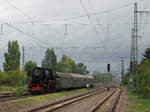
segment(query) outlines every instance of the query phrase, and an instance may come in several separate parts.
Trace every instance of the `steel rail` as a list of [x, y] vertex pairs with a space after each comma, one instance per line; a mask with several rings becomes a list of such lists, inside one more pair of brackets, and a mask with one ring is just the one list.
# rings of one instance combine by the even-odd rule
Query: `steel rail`
[[115, 110], [117, 106], [119, 100], [122, 93], [122, 89], [120, 89], [120, 91], [115, 100], [110, 111], [111, 112], [115, 112]]
[[30, 97], [34, 95], [26, 93], [20, 94], [22, 92], [13, 92], [11, 93], [1, 93], [0, 96], [0, 102], [5, 102], [6, 101], [19, 99], [27, 97]]
[[48, 111], [46, 112], [51, 112], [59, 109], [68, 105], [82, 100], [90, 97], [100, 93], [107, 90], [106, 88], [100, 88], [102, 89], [98, 89], [90, 92], [75, 96], [75, 97], [68, 98], [60, 101], [56, 102], [46, 105], [33, 109], [29, 110], [26, 111], [28, 112], [34, 112], [42, 110], [47, 108]]
[[[0, 102], [6, 102], [7, 101], [19, 99], [29, 97], [36, 96], [40, 96], [44, 94], [36, 94], [38, 95], [33, 94], [35, 95], [27, 93], [20, 94], [21, 92], [22, 91], [18, 92], [12, 92], [4, 93], [0, 93]], [[24, 90], [23, 92], [25, 92]], [[47, 94], [49, 94], [48, 92]], [[46, 95], [45, 93], [44, 95]], [[103, 86], [103, 88], [104, 88], [104, 87]], [[96, 90], [95, 89], [95, 91], [96, 91]]]
[[91, 108], [91, 112], [95, 112], [108, 100], [112, 95], [116, 93], [117, 89], [115, 89], [112, 93], [111, 91], [111, 95], [110, 93], [106, 98], [105, 96], [104, 100], [100, 101], [101, 102], [97, 105], [92, 109]]

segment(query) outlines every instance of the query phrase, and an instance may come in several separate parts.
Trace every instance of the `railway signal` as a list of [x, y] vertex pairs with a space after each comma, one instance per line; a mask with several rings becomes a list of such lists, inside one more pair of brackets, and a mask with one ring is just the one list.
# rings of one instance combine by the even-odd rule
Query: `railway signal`
[[107, 70], [109, 74], [110, 71], [110, 64], [107, 64]]
[[110, 90], [109, 85], [109, 81], [110, 69], [110, 64], [107, 64], [108, 77], [108, 79], [106, 80], [108, 80], [107, 84], [108, 88], [108, 92]]

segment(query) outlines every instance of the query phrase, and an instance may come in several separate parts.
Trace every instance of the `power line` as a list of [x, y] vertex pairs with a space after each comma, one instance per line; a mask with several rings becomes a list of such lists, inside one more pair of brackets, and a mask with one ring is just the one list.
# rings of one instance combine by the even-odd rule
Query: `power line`
[[3, 0], [6, 2], [12, 7], [23, 15], [28, 18], [31, 19], [31, 17], [18, 8], [12, 3], [8, 0]]
[[2, 20], [0, 20], [0, 21], [8, 26], [9, 26], [19, 32], [25, 35], [27, 35], [27, 36], [32, 38], [33, 39], [45, 44], [49, 46], [49, 43], [46, 42], [42, 40], [36, 38], [30, 34], [21, 30], [18, 28]]
[[[103, 46], [99, 46], [87, 47], [83, 47], [75, 46], [72, 46], [68, 47], [51, 47], [56, 50], [67, 49], [104, 49]], [[30, 51], [31, 48], [37, 48], [40, 47], [38, 48], [48, 49], [50, 47], [46, 47], [34, 46], [28, 47], [30, 46], [26, 47], [27, 50], [27, 47]]]
[[[93, 13], [99, 25], [100, 24], [102, 23], [100, 21], [96, 14], [94, 14], [95, 12], [94, 6], [92, 4], [90, 0], [88, 0], [88, 2], [90, 5]], [[106, 32], [103, 28], [102, 31]]]
[[[7, 22], [5, 22], [2, 20], [0, 20], [2, 22], [11, 27], [19, 32], [32, 38], [33, 39], [34, 39], [47, 45], [50, 45], [48, 43], [42, 40], [36, 38], [32, 35], [28, 33], [23, 31], [16, 27], [12, 25]], [[23, 15], [27, 18], [31, 20], [31, 17], [18, 8], [12, 3], [8, 0], [5, 0], [5, 2], [6, 2], [12, 7]], [[34, 23], [32, 22], [31, 22], [32, 24]], [[2, 28], [1, 27], [1, 29], [2, 29]]]
[[[37, 21], [39, 20], [35, 21], [23, 22], [15, 22], [18, 23], [42, 23], [56, 21], [60, 21], [71, 20], [83, 18], [87, 17], [87, 15], [79, 15], [81, 16], [75, 16], [63, 18], [54, 19], [48, 20], [41, 20]], [[125, 8], [131, 6], [134, 2], [136, 0], [133, 0], [133, 1], [129, 3], [116, 8], [102, 11], [98, 11], [94, 13], [89, 13], [88, 15], [97, 15], [107, 13], [114, 12], [123, 8]]]
[[[80, 0], [81, 5], [83, 8], [92, 26], [92, 27], [96, 34], [99, 39], [100, 39], [101, 43], [103, 43], [103, 42], [100, 38], [100, 37], [99, 33], [95, 27], [94, 23], [93, 22], [88, 13], [88, 12], [83, 3], [82, 0]], [[105, 49], [105, 44], [104, 47]]]

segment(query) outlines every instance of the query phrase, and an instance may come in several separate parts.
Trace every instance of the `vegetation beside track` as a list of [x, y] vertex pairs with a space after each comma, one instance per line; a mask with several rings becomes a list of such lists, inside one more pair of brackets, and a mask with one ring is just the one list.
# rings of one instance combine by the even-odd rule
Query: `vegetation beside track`
[[[4, 85], [17, 86], [22, 86], [22, 74], [23, 74], [21, 70], [13, 70], [15, 71], [4, 72], [0, 71], [0, 85]], [[25, 74], [25, 82], [27, 82], [27, 74]]]
[[23, 87], [19, 86], [12, 86], [0, 85], [0, 92], [13, 92], [22, 91], [26, 91], [28, 89], [27, 86]]
[[65, 97], [74, 95], [89, 91], [91, 89], [77, 89], [79, 90], [68, 91], [53, 93], [45, 95], [37, 96], [29, 97], [16, 100], [10, 101], [8, 102], [8, 106], [10, 103], [10, 105], [14, 104], [15, 106], [16, 107], [24, 109], [22, 108], [28, 108], [34, 106], [38, 104], [43, 104], [41, 103], [47, 102], [54, 101], [60, 98], [64, 98]]
[[127, 74], [126, 72], [126, 76], [125, 74], [122, 80], [122, 84], [127, 85], [129, 89], [130, 87], [132, 91], [132, 92], [137, 94], [141, 97], [146, 98], [150, 98], [150, 68], [149, 70], [150, 66], [150, 47], [146, 49], [144, 55], [143, 54], [143, 58], [140, 63], [141, 64], [138, 64], [137, 70], [137, 74], [132, 74], [132, 79], [133, 77], [132, 83], [130, 83], [130, 72], [133, 72], [132, 69], [131, 70], [132, 66], [131, 66], [130, 70], [131, 69]]
[[130, 92], [128, 92], [128, 104], [127, 102], [128, 108], [128, 112], [150, 112], [150, 99], [146, 99], [139, 97], [139, 96], [134, 94]]
[[[103, 83], [107, 82], [108, 78], [107, 80], [108, 76], [108, 73], [100, 73], [99, 71], [95, 71], [93, 72], [94, 82], [97, 83]], [[111, 73], [110, 75], [109, 80], [111, 82], [115, 82], [116, 81], [115, 76], [114, 77]]]
[[150, 112], [150, 98], [144, 98], [141, 96], [139, 96], [139, 94], [131, 92], [127, 87], [128, 86], [121, 86], [121, 88], [122, 88], [126, 91], [127, 95], [127, 99], [128, 99], [126, 103], [128, 105], [126, 107], [128, 111], [126, 112]]

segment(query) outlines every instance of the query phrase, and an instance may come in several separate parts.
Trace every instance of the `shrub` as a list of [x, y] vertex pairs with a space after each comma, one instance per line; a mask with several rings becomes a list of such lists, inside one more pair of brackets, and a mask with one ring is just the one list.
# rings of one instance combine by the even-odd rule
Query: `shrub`
[[[16, 70], [14, 71], [4, 72], [0, 72], [0, 84], [7, 85], [20, 86], [22, 85], [22, 72], [20, 70]], [[25, 80], [27, 80], [27, 76], [25, 73]]]
[[137, 91], [140, 96], [145, 97], [145, 98], [150, 97], [150, 62], [147, 60], [146, 59], [142, 65], [140, 65], [138, 72], [138, 80]]

